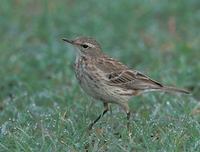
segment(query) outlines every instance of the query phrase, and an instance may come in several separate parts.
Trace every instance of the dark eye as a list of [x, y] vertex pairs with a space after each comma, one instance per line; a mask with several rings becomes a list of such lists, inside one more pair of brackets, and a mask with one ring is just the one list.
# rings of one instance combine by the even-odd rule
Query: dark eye
[[88, 48], [89, 46], [85, 44], [83, 44], [82, 47], [84, 48]]

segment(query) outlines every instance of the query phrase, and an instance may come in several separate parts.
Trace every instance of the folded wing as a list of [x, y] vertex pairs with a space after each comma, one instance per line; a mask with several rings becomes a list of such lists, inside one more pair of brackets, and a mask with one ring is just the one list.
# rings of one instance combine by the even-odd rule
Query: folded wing
[[123, 70], [121, 71], [116, 72], [112, 72], [108, 74], [107, 75], [108, 80], [107, 83], [108, 85], [122, 87], [129, 89], [137, 90], [154, 89], [159, 89], [163, 87], [164, 86], [160, 83], [156, 81], [151, 79], [147, 76], [137, 71], [133, 70]]
[[96, 62], [96, 67], [102, 71], [102, 73], [105, 73], [105, 78], [106, 76], [105, 82], [106, 80], [107, 85], [113, 86], [117, 86], [122, 88], [138, 90], [155, 89], [160, 89], [164, 86], [162, 84], [154, 80], [153, 80], [147, 76], [137, 71], [129, 69], [129, 68], [118, 61], [114, 59], [105, 56], [102, 58], [98, 58], [98, 62]]

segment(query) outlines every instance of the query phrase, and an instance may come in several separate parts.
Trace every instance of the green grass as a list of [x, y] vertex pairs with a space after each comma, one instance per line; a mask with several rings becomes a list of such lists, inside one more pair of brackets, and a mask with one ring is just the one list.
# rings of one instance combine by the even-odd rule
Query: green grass
[[[200, 6], [199, 0], [160, 1], [156, 0], [128, 0], [104, 1], [58, 0], [1, 0], [0, 11], [0, 109], [0, 151], [83, 151], [87, 149], [91, 151], [199, 151], [200, 147], [200, 61], [199, 47], [200, 41]], [[98, 122], [90, 133], [86, 131], [88, 124], [100, 114], [103, 107], [99, 101], [93, 104], [92, 100], [82, 92], [74, 76], [72, 66], [74, 59], [74, 48], [67, 46], [61, 41], [61, 37], [74, 38], [82, 35], [95, 37], [102, 45], [103, 51], [133, 68], [139, 70], [164, 83], [190, 89], [193, 94], [188, 96], [157, 93], [151, 93], [138, 97], [133, 98], [130, 102], [130, 106], [133, 113], [131, 117], [131, 127], [132, 137], [128, 136], [126, 125], [126, 117], [123, 110], [112, 104], [112, 113], [109, 113]]]

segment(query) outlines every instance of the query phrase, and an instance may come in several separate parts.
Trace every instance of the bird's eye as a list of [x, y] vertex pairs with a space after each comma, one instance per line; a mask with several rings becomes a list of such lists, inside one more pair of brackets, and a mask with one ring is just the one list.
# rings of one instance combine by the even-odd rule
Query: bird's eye
[[83, 44], [82, 47], [84, 48], [88, 48], [89, 46], [85, 44]]

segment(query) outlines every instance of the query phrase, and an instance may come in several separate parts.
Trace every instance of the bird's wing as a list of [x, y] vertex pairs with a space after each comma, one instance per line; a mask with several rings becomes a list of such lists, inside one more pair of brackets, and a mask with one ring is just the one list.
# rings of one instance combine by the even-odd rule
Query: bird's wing
[[102, 57], [104, 58], [99, 58], [97, 63], [96, 61], [96, 67], [102, 71], [105, 75], [106, 79], [105, 80], [107, 84], [108, 85], [122, 87], [128, 89], [142, 90], [149, 89], [155, 89], [163, 87], [164, 86], [160, 83], [137, 71], [133, 70], [131, 70], [126, 66], [118, 61], [115, 60], [106, 56]]
[[111, 73], [115, 71], [121, 71], [125, 69], [128, 69], [128, 67], [120, 62], [114, 59], [104, 55], [104, 56], [97, 59], [94, 63], [96, 64], [95, 66], [103, 72], [106, 73]]
[[121, 70], [123, 71], [116, 72], [112, 72], [107, 74], [108, 82], [107, 84], [109, 85], [121, 87], [129, 89], [139, 90], [152, 89], [158, 89], [162, 87], [163, 87], [163, 85], [156, 81], [151, 79], [145, 75], [137, 71], [133, 70]]

